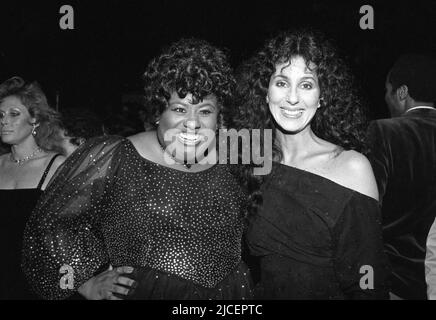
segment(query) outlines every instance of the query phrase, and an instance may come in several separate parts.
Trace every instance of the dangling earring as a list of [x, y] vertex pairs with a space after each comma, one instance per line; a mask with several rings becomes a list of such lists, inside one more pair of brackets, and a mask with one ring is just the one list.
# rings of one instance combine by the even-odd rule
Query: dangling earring
[[36, 124], [32, 124], [32, 128], [33, 126], [31, 133], [34, 138], [37, 134], [36, 128], [39, 126]]

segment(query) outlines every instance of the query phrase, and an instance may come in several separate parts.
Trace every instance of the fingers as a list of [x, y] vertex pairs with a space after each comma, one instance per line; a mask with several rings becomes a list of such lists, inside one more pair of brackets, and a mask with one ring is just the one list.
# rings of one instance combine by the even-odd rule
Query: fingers
[[122, 299], [117, 297], [114, 295], [113, 294], [113, 293], [109, 291], [107, 294], [106, 300], [122, 300]]
[[115, 284], [111, 286], [110, 291], [110, 292], [115, 293], [122, 295], [128, 295], [129, 293], [129, 289]]
[[115, 268], [115, 269], [111, 266], [109, 266], [108, 270], [105, 271], [99, 279], [102, 286], [103, 295], [105, 299], [110, 300], [123, 300], [118, 296], [127, 296], [131, 291], [135, 289], [137, 285], [136, 281], [120, 274], [130, 274], [134, 272], [134, 268], [129, 266], [123, 266]]
[[117, 272], [121, 274], [123, 273], [127, 273], [128, 274], [133, 272], [134, 270], [134, 268], [129, 266], [121, 266], [123, 267], [118, 267], [114, 270]]
[[116, 283], [129, 287], [131, 287], [135, 288], [136, 286], [136, 281], [132, 279], [126, 277], [120, 276], [119, 276], [116, 282]]

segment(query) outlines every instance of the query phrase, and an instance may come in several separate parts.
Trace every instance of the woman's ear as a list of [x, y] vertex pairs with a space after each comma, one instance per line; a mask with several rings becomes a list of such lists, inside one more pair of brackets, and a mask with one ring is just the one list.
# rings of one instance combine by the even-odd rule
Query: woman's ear
[[323, 99], [321, 97], [318, 102], [318, 107], [316, 108], [321, 108], [322, 106]]
[[399, 100], [405, 100], [409, 94], [407, 85], [401, 85], [396, 91], [397, 96]]
[[37, 118], [31, 118], [30, 124], [35, 128], [39, 127], [40, 125], [39, 121], [38, 123], [36, 119]]
[[266, 103], [269, 104], [269, 98], [267, 94], [266, 99]]

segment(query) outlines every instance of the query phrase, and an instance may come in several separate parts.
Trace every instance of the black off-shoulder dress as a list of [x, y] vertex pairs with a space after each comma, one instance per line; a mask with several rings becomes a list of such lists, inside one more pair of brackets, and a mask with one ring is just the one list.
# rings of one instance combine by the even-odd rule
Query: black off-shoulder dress
[[[70, 157], [49, 186], [27, 225], [23, 255], [23, 267], [34, 290], [45, 299], [60, 299], [70, 297], [80, 285], [107, 266], [132, 266], [136, 269], [132, 276], [140, 285], [126, 298], [133, 299], [245, 299], [251, 297], [251, 286], [248, 268], [241, 260], [241, 243], [244, 213], [244, 196], [236, 180], [225, 165], [216, 165], [204, 171], [194, 173], [184, 172], [163, 166], [142, 158], [129, 140], [116, 137], [103, 137], [91, 141]], [[74, 290], [60, 288], [60, 268], [64, 265], [70, 266], [73, 272]]]
[[272, 172], [263, 186], [263, 206], [256, 216], [251, 216], [248, 233], [248, 243], [251, 253], [259, 257], [261, 278], [255, 289], [255, 297], [264, 299], [387, 299], [387, 285], [385, 280], [389, 273], [389, 266], [383, 250], [379, 205], [376, 200], [340, 185], [326, 178], [303, 170], [280, 164], [274, 162]]

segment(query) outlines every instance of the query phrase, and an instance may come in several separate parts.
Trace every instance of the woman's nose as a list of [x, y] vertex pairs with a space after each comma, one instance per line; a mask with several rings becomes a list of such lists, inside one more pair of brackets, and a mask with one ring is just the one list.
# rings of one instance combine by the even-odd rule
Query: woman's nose
[[292, 105], [294, 105], [298, 103], [299, 101], [298, 93], [296, 88], [290, 88], [288, 92], [287, 97], [286, 97], [288, 102]]
[[185, 120], [184, 125], [187, 129], [191, 130], [195, 130], [200, 128], [201, 125], [200, 122], [196, 116], [191, 116]]

